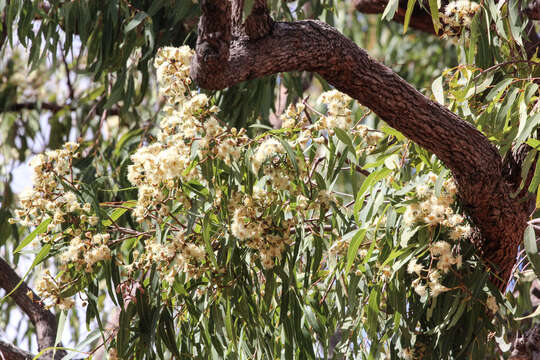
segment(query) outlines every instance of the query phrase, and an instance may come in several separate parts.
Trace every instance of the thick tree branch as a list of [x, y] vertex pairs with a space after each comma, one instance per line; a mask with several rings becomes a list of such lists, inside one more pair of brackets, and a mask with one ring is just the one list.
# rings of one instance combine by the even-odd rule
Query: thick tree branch
[[65, 106], [54, 103], [43, 103], [39, 104], [38, 102], [23, 102], [21, 103], [16, 103], [8, 106], [2, 111], [7, 112], [17, 112], [23, 110], [35, 110], [42, 109], [51, 111], [55, 113], [63, 109]]
[[8, 343], [4, 341], [0, 340], [0, 360], [31, 360], [35, 357], [32, 354], [22, 350], [12, 344]]
[[502, 161], [496, 148], [477, 130], [444, 107], [424, 96], [387, 67], [371, 58], [366, 52], [329, 25], [318, 21], [303, 21], [287, 23], [273, 23], [266, 34], [259, 34], [255, 39], [242, 34], [237, 24], [233, 30], [232, 12], [235, 1], [208, 0], [201, 2], [203, 13], [200, 21], [196, 55], [192, 62], [191, 75], [200, 86], [207, 89], [222, 89], [243, 81], [281, 72], [296, 71], [316, 72], [338, 89], [348, 94], [372, 110], [386, 122], [409, 138], [437, 155], [451, 170], [458, 184], [460, 197], [481, 235], [477, 243], [486, 260], [491, 264], [499, 287], [504, 287], [511, 271], [526, 224], [529, 206], [510, 196], [511, 184], [503, 178]]
[[[34, 102], [23, 102], [19, 103], [16, 103], [9, 105], [3, 109], [0, 109], [0, 113], [5, 112], [18, 112], [24, 110], [46, 110], [51, 112], [56, 113], [66, 108], [70, 111], [75, 111], [77, 108], [73, 105], [64, 105], [55, 103], [41, 102], [42, 103]], [[113, 108], [108, 110], [108, 115], [118, 115], [120, 112], [118, 108]]]
[[[409, 26], [414, 29], [433, 34], [435, 34], [435, 31], [431, 16], [428, 11], [427, 11], [416, 4], [410, 19]], [[368, 14], [382, 14], [388, 4], [388, 0], [354, 0], [353, 2], [356, 9], [360, 12]], [[407, 0], [400, 0], [394, 16], [392, 20], [400, 23], [404, 22], [407, 5]], [[444, 1], [445, 6], [448, 1]]]
[[[57, 329], [57, 321], [55, 316], [50, 311], [45, 309], [40, 302], [40, 298], [30, 289], [24, 281], [21, 284], [10, 296], [19, 307], [30, 319], [36, 330], [37, 336], [38, 348], [40, 351], [44, 349], [55, 345], [55, 341]], [[0, 258], [0, 286], [9, 294], [22, 280], [13, 269], [4, 259]], [[51, 350], [44, 354], [41, 358], [46, 359], [53, 359], [53, 351]], [[57, 350], [55, 359], [59, 359], [66, 354], [63, 350]], [[32, 297], [27, 295], [31, 293]]]

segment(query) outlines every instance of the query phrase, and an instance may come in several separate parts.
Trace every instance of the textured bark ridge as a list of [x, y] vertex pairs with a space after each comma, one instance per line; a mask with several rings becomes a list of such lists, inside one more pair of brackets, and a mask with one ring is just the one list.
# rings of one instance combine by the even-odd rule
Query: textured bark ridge
[[[436, 34], [431, 16], [428, 10], [430, 5], [426, 4], [424, 9], [416, 3], [410, 18], [409, 26], [412, 28], [429, 33]], [[388, 0], [354, 0], [353, 2], [356, 9], [360, 12], [368, 14], [382, 14], [388, 4]], [[400, 23], [404, 22], [407, 5], [408, 0], [400, 0], [392, 21], [393, 20]], [[445, 0], [442, 3], [441, 8], [444, 8], [449, 1]]]
[[[260, 29], [249, 35], [244, 31], [245, 27], [238, 21], [241, 8], [238, 0], [207, 0], [201, 2], [203, 13], [200, 21], [196, 55], [192, 61], [191, 76], [202, 87], [208, 89], [222, 89], [243, 81], [281, 72], [296, 71], [316, 72], [338, 89], [346, 93], [372, 110], [386, 122], [409, 138], [438, 156], [452, 172], [458, 184], [459, 195], [480, 235], [476, 243], [484, 258], [492, 268], [495, 282], [501, 289], [505, 287], [515, 260], [518, 246], [521, 242], [529, 213], [530, 204], [511, 197], [512, 182], [504, 177], [502, 160], [497, 150], [484, 135], [443, 106], [427, 98], [387, 67], [371, 58], [366, 52], [331, 26], [319, 21], [274, 22], [267, 16], [253, 13], [245, 20], [247, 24], [254, 15], [268, 23], [254, 28]], [[258, 1], [257, 5], [264, 6], [264, 1]]]

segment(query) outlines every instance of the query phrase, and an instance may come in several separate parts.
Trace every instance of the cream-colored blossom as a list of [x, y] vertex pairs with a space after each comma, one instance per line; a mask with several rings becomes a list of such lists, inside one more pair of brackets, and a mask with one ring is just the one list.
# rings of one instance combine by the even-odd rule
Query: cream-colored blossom
[[273, 137], [269, 137], [263, 142], [259, 145], [257, 149], [252, 158], [252, 164], [253, 170], [256, 174], [264, 162], [270, 158], [277, 155], [281, 154], [285, 152], [285, 150], [279, 140]]
[[425, 268], [420, 264], [417, 263], [416, 259], [413, 259], [409, 261], [407, 268], [407, 272], [410, 274], [415, 273], [418, 275], [420, 275], [422, 270]]
[[499, 307], [498, 305], [495, 297], [491, 295], [488, 295], [486, 302], [486, 305], [488, 308], [492, 313], [496, 313], [499, 309]]

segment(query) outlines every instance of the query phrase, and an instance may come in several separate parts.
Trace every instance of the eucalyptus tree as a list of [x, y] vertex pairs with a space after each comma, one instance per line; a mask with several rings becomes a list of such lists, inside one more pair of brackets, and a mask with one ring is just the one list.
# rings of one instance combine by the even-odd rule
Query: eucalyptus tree
[[[540, 123], [539, 70], [537, 23], [540, 3], [480, 1], [267, 1], [263, 0], [145, 1], [29, 1], [0, 2], [3, 59], [1, 93], [3, 185], [0, 231], [3, 241], [0, 280], [4, 321], [19, 307], [33, 324], [0, 344], [0, 352], [10, 359], [25, 359], [37, 355], [46, 358], [100, 357], [112, 359], [250, 358], [535, 358], [538, 354], [535, 293], [540, 261], [536, 243], [539, 171], [537, 127]], [[16, 167], [25, 162], [32, 173], [32, 188], [14, 195]], [[21, 340], [32, 342], [34, 331], [38, 345], [23, 350]], [[85, 335], [80, 334], [80, 321], [87, 323]]]

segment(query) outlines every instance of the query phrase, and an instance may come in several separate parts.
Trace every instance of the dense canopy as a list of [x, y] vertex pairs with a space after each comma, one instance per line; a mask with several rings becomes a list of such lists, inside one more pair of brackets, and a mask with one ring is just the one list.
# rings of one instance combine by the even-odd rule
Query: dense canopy
[[191, 0], [33, 1], [0, 1], [0, 162], [0, 325], [0, 355], [7, 359], [191, 359], [461, 359], [536, 359], [540, 355], [538, 335], [540, 257], [537, 246], [540, 169], [538, 164], [540, 112], [539, 1], [307, 0]]

